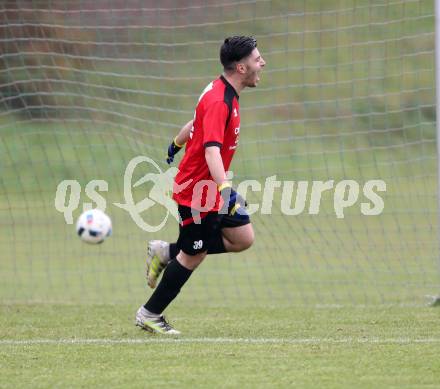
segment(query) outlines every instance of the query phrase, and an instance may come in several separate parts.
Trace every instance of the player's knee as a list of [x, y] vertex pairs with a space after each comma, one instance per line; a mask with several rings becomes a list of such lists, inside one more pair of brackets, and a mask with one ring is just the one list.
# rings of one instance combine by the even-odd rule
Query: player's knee
[[181, 250], [179, 254], [178, 253], [177, 259], [180, 263], [183, 266], [190, 270], [195, 270], [200, 264], [204, 259], [206, 256], [206, 252], [199, 253], [194, 255], [189, 255], [185, 253]]

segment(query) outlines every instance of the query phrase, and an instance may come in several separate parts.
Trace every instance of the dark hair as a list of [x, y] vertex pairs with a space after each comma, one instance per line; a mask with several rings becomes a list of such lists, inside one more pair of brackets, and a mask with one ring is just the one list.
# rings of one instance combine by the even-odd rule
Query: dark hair
[[250, 55], [253, 50], [257, 47], [257, 43], [256, 39], [250, 36], [233, 36], [225, 39], [220, 49], [220, 60], [225, 70], [234, 70], [234, 64], [244, 58]]

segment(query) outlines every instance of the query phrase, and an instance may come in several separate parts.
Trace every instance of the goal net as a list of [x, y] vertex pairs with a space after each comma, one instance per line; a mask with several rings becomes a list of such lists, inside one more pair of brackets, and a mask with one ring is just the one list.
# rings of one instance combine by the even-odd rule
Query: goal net
[[[236, 302], [247, 305], [338, 304], [419, 304], [439, 290], [437, 215], [437, 164], [435, 126], [434, 16], [433, 1], [397, 0], [290, 1], [244, 0], [171, 1], [107, 0], [82, 1], [4, 0], [0, 5], [0, 302], [38, 301], [143, 303], [149, 294], [143, 275], [147, 241], [153, 239], [176, 240], [179, 225], [161, 204], [155, 203], [151, 193], [157, 183], [154, 174], [141, 185], [133, 185], [145, 175], [167, 171], [166, 148], [181, 126], [192, 118], [201, 90], [222, 72], [217, 54], [224, 38], [233, 35], [254, 35], [267, 64], [258, 87], [241, 93], [241, 138], [232, 167], [235, 187], [246, 180], [253, 180], [246, 197], [256, 210], [251, 216], [256, 236], [255, 244], [244, 253], [209, 256], [182, 291], [178, 304], [227, 305]], [[101, 207], [113, 219], [113, 236], [101, 245], [86, 245], [76, 236], [75, 221], [86, 207]], [[156, 232], [141, 227], [162, 225]]]

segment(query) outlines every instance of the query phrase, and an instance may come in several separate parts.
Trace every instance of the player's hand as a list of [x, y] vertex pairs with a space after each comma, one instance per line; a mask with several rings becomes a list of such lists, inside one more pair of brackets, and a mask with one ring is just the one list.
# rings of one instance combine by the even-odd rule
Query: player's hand
[[232, 187], [230, 183], [226, 182], [218, 187], [219, 192], [224, 202], [223, 206], [219, 212], [221, 214], [227, 214], [231, 216], [237, 214], [241, 216], [248, 217], [246, 209], [247, 204], [243, 197], [235, 191]]
[[171, 164], [173, 162], [175, 154], [176, 154], [180, 151], [183, 146], [184, 145], [178, 145], [176, 142], [176, 138], [175, 138], [168, 148], [168, 156], [166, 160], [168, 164]]

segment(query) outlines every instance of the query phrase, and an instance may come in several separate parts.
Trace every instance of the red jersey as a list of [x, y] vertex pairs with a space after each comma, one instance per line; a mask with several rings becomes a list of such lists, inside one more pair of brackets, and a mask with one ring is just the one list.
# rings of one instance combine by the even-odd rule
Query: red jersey
[[221, 205], [217, 187], [211, 176], [205, 157], [205, 148], [211, 146], [220, 146], [220, 152], [225, 171], [228, 170], [238, 144], [240, 128], [239, 97], [232, 85], [222, 76], [219, 78], [211, 82], [203, 91], [196, 107], [194, 119], [189, 141], [187, 143], [184, 156], [179, 165], [179, 171], [175, 178], [173, 198], [178, 204], [204, 211], [217, 211]]

